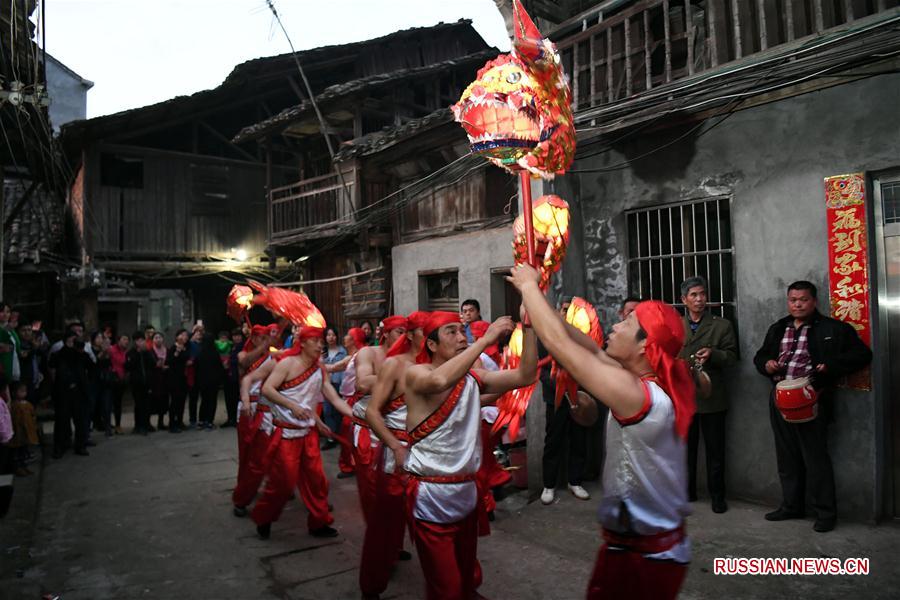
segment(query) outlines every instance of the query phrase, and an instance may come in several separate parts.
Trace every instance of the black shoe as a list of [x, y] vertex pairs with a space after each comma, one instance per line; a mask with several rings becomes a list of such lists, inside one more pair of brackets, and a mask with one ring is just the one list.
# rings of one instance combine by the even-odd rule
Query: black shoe
[[401, 549], [398, 554], [398, 560], [401, 561], [408, 561], [412, 559], [412, 557], [411, 553], [405, 550]]
[[325, 441], [321, 449], [324, 450], [330, 450], [337, 446], [339, 444], [333, 440], [330, 440], [330, 439]]
[[494, 511], [489, 511], [487, 514], [488, 521], [490, 522], [494, 522], [496, 518], [495, 515]]
[[217, 427], [211, 422], [205, 424], [205, 428], [207, 431], [211, 431], [217, 428]]
[[88, 447], [96, 447], [97, 443], [91, 440], [87, 440], [85, 443], [85, 446]]
[[89, 453], [86, 448], [79, 448], [74, 450], [74, 454], [81, 456], [89, 456]]
[[234, 506], [233, 508], [233, 512], [234, 516], [239, 517], [245, 517], [248, 513], [248, 511], [246, 507], [242, 506]]
[[344, 479], [352, 477], [354, 477], [355, 473], [353, 472], [344, 472], [342, 471], [337, 474], [337, 479]]
[[722, 498], [718, 499], [713, 499], [711, 504], [712, 506], [712, 511], [719, 514], [724, 513], [728, 510], [727, 502]]
[[227, 421], [221, 425], [219, 426], [222, 428], [227, 428], [236, 427], [237, 423], [231, 420]]
[[337, 530], [331, 527], [326, 525], [316, 529], [310, 530], [309, 532], [312, 536], [320, 538], [326, 538], [337, 537], [339, 534]]
[[265, 540], [269, 540], [271, 533], [271, 523], [267, 523], [262, 525], [257, 525], [256, 530], [260, 539]]
[[782, 508], [776, 510], [765, 515], [765, 519], [769, 521], [781, 521], [793, 519], [802, 519], [805, 515], [801, 512], [794, 512], [788, 511]]
[[836, 524], [836, 519], [816, 519], [813, 528], [817, 532], [828, 532], [834, 529]]

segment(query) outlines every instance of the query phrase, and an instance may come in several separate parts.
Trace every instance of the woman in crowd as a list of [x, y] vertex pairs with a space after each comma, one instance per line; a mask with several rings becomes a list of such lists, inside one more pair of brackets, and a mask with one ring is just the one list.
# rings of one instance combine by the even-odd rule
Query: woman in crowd
[[195, 362], [196, 372], [196, 385], [199, 391], [200, 403], [198, 429], [204, 428], [210, 430], [214, 428], [214, 420], [216, 409], [218, 392], [224, 380], [224, 370], [217, 350], [211, 335], [206, 334], [201, 339], [199, 352]]
[[370, 321], [363, 321], [359, 328], [364, 332], [366, 345], [375, 345], [378, 340], [374, 335], [374, 327]]
[[[328, 371], [328, 365], [333, 365], [341, 361], [348, 356], [347, 350], [343, 346], [339, 344], [339, 337], [336, 329], [329, 326], [326, 330], [326, 346], [323, 357], [323, 361]], [[341, 416], [333, 406], [329, 402], [325, 402], [323, 410], [323, 419], [332, 431], [339, 431], [341, 420]], [[333, 387], [338, 390], [342, 381], [344, 373], [343, 371], [330, 371], [330, 380]], [[334, 440], [329, 439], [325, 443], [325, 449], [329, 449], [337, 445]]]
[[189, 340], [188, 333], [185, 329], [181, 329], [176, 332], [174, 345], [169, 348], [167, 353], [165, 374], [169, 397], [169, 433], [180, 433], [184, 428], [183, 420], [184, 416], [185, 401], [188, 393], [187, 366], [188, 358], [188, 344]]
[[231, 339], [232, 343], [227, 362], [225, 366], [226, 376], [224, 388], [224, 393], [227, 411], [228, 411], [228, 419], [224, 426], [237, 427], [237, 411], [240, 400], [240, 374], [238, 356], [244, 347], [245, 339], [241, 328], [234, 328], [231, 333]]
[[123, 334], [118, 336], [117, 342], [108, 349], [110, 364], [110, 370], [113, 376], [110, 382], [109, 396], [110, 400], [105, 417], [107, 423], [112, 423], [114, 417], [114, 427], [113, 432], [118, 435], [124, 433], [121, 428], [122, 406], [122, 400], [127, 383], [126, 372], [127, 355], [130, 347], [130, 339], [128, 335]]
[[165, 344], [165, 339], [162, 333], [155, 332], [152, 337], [152, 347], [151, 349], [155, 356], [155, 365], [152, 376], [151, 383], [152, 396], [151, 405], [151, 415], [157, 415], [157, 430], [165, 430], [164, 416], [168, 411], [168, 391], [166, 383], [166, 361], [168, 353]]
[[90, 341], [93, 366], [89, 365], [91, 379], [89, 385], [90, 392], [93, 396], [92, 402], [94, 407], [95, 423], [95, 428], [104, 430], [106, 437], [111, 437], [113, 433], [112, 423], [109, 418], [111, 410], [112, 398], [112, 387], [117, 377], [112, 373], [109, 342], [104, 333], [98, 331], [93, 334]]

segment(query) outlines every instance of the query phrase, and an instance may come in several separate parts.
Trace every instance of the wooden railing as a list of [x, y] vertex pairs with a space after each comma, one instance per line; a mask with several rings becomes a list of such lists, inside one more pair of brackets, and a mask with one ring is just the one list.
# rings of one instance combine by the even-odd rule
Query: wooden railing
[[354, 171], [342, 172], [343, 179], [336, 173], [302, 180], [289, 185], [272, 189], [269, 194], [269, 241], [274, 242], [285, 238], [298, 239], [304, 237], [320, 237], [342, 226], [353, 222], [357, 204], [355, 190], [356, 184]]
[[576, 111], [612, 102], [802, 38], [820, 34], [831, 28], [899, 6], [900, 0], [644, 0], [605, 18], [601, 15], [589, 20], [601, 20], [592, 26], [587, 19], [583, 22], [583, 30], [556, 41], [561, 53], [564, 67], [571, 79], [574, 107]]

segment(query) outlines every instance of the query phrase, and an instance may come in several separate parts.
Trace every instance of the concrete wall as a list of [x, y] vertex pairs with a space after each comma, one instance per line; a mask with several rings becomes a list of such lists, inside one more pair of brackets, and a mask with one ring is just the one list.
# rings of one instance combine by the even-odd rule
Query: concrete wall
[[419, 308], [419, 273], [423, 271], [446, 269], [458, 269], [459, 299], [474, 298], [480, 302], [482, 318], [489, 321], [497, 315], [493, 315], [492, 302], [500, 292], [497, 277], [493, 278], [493, 291], [491, 269], [511, 267], [513, 263], [511, 243], [512, 239], [511, 228], [506, 227], [419, 241], [394, 247], [392, 251], [393, 289], [395, 312], [399, 314], [407, 314]]
[[[777, 505], [781, 495], [768, 412], [769, 382], [754, 370], [751, 360], [771, 323], [786, 314], [785, 288], [793, 280], [810, 279], [823, 290], [823, 312], [827, 312], [827, 243], [823, 180], [825, 176], [900, 166], [897, 142], [900, 131], [900, 75], [892, 73], [737, 112], [699, 137], [696, 131], [626, 168], [616, 168], [685, 134], [690, 127], [628, 137], [610, 150], [576, 162], [573, 170], [615, 167], [606, 172], [573, 174], [557, 179], [550, 187], [583, 212], [583, 261], [577, 247], [567, 260], [566, 270], [583, 270], [587, 298], [600, 307], [605, 325], [613, 321], [617, 305], [627, 291], [625, 259], [627, 255], [624, 210], [717, 195], [731, 195], [738, 321], [742, 359], [734, 370], [728, 434], [727, 484], [730, 495]], [[836, 401], [836, 423], [831, 429], [830, 447], [835, 469], [840, 516], [871, 520], [879, 517], [881, 468], [876, 423], [881, 411], [874, 393], [839, 391]], [[578, 277], [564, 275], [564, 282], [578, 289]], [[590, 154], [591, 147], [581, 147], [579, 155]]]
[[71, 121], [86, 119], [87, 92], [94, 84], [82, 78], [67, 68], [54, 58], [48, 55], [46, 65], [46, 71], [48, 90], [51, 102], [49, 109], [49, 116], [54, 132], [58, 133], [62, 125]]

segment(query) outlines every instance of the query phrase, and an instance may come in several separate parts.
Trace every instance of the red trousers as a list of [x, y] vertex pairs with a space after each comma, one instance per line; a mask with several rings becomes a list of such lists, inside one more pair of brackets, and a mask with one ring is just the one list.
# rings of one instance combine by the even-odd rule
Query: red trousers
[[377, 440], [372, 438], [370, 430], [366, 427], [360, 427], [359, 434], [353, 448], [352, 454], [355, 466], [357, 486], [362, 510], [366, 524], [370, 523], [375, 512], [374, 508], [375, 504], [376, 466], [373, 459], [376, 453], [376, 449], [380, 450], [381, 445]]
[[[354, 473], [354, 462], [352, 450], [342, 444], [338, 462], [339, 468], [342, 473]], [[345, 438], [352, 439], [352, 422], [349, 417], [344, 416], [341, 423], [339, 434]]]
[[[258, 429], [246, 445], [242, 454], [240, 454], [240, 440], [239, 444], [239, 464], [237, 484], [233, 492], [232, 501], [235, 506], [244, 507], [249, 505], [254, 499], [265, 476], [267, 466], [265, 462], [266, 454], [270, 444], [271, 438], [266, 432]], [[238, 423], [239, 441], [242, 437], [240, 430], [242, 419]]]
[[319, 435], [314, 429], [301, 438], [284, 439], [277, 431], [272, 440], [273, 448], [272, 461], [267, 471], [268, 477], [264, 492], [251, 513], [251, 517], [257, 525], [271, 523], [277, 520], [295, 488], [299, 491], [300, 496], [309, 513], [307, 519], [307, 528], [313, 530], [331, 524], [333, 520], [328, 508], [328, 483], [324, 473], [319, 446]]
[[641, 553], [612, 549], [604, 543], [598, 553], [594, 569], [586, 595], [587, 600], [598, 600], [628, 598], [630, 600], [665, 600], [677, 598], [680, 587], [687, 572], [687, 565], [669, 561], [647, 559]]
[[469, 516], [458, 522], [450, 524], [441, 524], [416, 520], [413, 527], [413, 537], [426, 582], [426, 600], [467, 600], [474, 597], [475, 591], [480, 583], [480, 569], [476, 558], [477, 550], [478, 524], [477, 511], [473, 511]]
[[379, 454], [378, 468], [372, 469], [375, 473], [373, 518], [369, 519], [365, 532], [362, 551], [359, 582], [362, 595], [373, 595], [382, 594], [386, 590], [392, 569], [403, 546], [404, 531], [406, 523], [404, 498], [406, 482], [404, 476], [383, 472], [384, 454], [391, 451], [382, 445]]

